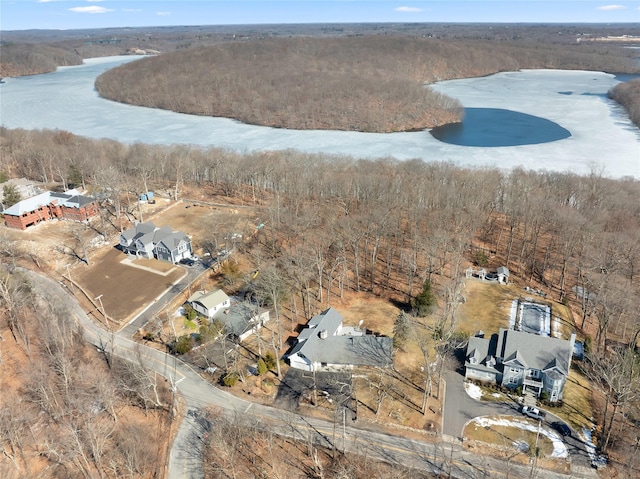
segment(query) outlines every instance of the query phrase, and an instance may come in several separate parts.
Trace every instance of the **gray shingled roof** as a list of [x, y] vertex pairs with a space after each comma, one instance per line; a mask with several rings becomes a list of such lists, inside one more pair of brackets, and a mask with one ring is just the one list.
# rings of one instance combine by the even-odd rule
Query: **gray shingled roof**
[[552, 367], [557, 366], [564, 374], [568, 374], [568, 369], [572, 355], [572, 346], [570, 341], [532, 334], [520, 331], [500, 329], [496, 355], [505, 358], [504, 363], [511, 359], [522, 359], [528, 368], [537, 369], [543, 371]]
[[[465, 366], [473, 369], [494, 373], [498, 372], [495, 366], [495, 358], [492, 357], [495, 352], [495, 346], [497, 338], [495, 334], [489, 339], [476, 336], [469, 338], [467, 349], [467, 361], [465, 362]], [[487, 365], [485, 362], [491, 358], [494, 359], [493, 365]], [[472, 358], [475, 358], [476, 362], [475, 364], [468, 361]]]
[[139, 223], [127, 230], [121, 233], [126, 240], [130, 242], [139, 238], [156, 230], [156, 226], [151, 222], [146, 222], [144, 223]]
[[502, 274], [508, 277], [510, 273], [507, 267], [502, 266], [497, 268], [497, 272], [498, 274]]
[[167, 235], [163, 235], [162, 239], [158, 241], [153, 240], [158, 244], [162, 243], [169, 251], [175, 250], [182, 241], [189, 242], [189, 237], [184, 233], [179, 231], [177, 232], [171, 232]]
[[[378, 337], [371, 335], [356, 336], [344, 335], [335, 336], [336, 332], [342, 323], [343, 319], [339, 312], [332, 307], [310, 319], [307, 327], [298, 335], [298, 341], [289, 354], [299, 353], [315, 363], [339, 364], [359, 366], [372, 366], [387, 367], [392, 365], [393, 339], [388, 337]], [[326, 330], [326, 338], [322, 339], [320, 334]]]
[[219, 311], [214, 315], [212, 319], [217, 319], [224, 325], [225, 331], [239, 337], [244, 333], [254, 327], [255, 324], [250, 321], [254, 318], [264, 312], [264, 311], [249, 303], [233, 301], [229, 309]]

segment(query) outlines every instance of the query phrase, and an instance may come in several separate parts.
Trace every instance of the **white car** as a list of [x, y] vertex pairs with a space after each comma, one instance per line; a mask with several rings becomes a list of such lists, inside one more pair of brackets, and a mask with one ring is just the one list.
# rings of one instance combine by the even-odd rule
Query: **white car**
[[529, 406], [523, 406], [521, 412], [525, 415], [534, 419], [539, 420], [543, 420], [546, 415], [545, 413], [537, 408]]

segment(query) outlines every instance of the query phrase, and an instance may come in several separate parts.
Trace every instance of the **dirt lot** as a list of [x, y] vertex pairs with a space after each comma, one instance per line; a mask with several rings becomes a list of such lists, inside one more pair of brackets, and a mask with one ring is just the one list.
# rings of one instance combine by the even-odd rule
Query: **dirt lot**
[[104, 309], [109, 318], [122, 324], [133, 315], [140, 311], [174, 283], [186, 274], [184, 269], [154, 260], [137, 260], [131, 261], [125, 254], [113, 247], [109, 247], [94, 257], [89, 266], [74, 268], [71, 273], [73, 280], [78, 283], [94, 298], [100, 295]]
[[[2, 234], [16, 243], [26, 258], [30, 258], [41, 270], [52, 271], [65, 276], [70, 272], [73, 280], [86, 290], [88, 296], [92, 299], [100, 295], [108, 317], [122, 322], [134, 315], [184, 274], [183, 269], [151, 260], [137, 260], [129, 265], [120, 262], [127, 257], [113, 247], [118, 241], [119, 230], [112, 228], [106, 241], [96, 232], [103, 229], [104, 224], [98, 216], [91, 220], [91, 227], [78, 223], [66, 221], [48, 221], [22, 231], [3, 228]], [[158, 226], [169, 226], [173, 229], [183, 231], [191, 237], [195, 254], [203, 255], [203, 245], [220, 249], [229, 248], [231, 241], [242, 241], [254, 233], [258, 215], [254, 208], [232, 205], [208, 204], [192, 201], [184, 203], [158, 197], [155, 204], [134, 205], [129, 208], [130, 212], [123, 216], [123, 228], [131, 227], [136, 220], [152, 221]], [[83, 256], [89, 256], [89, 266], [82, 260]], [[224, 240], [235, 234], [237, 238]]]

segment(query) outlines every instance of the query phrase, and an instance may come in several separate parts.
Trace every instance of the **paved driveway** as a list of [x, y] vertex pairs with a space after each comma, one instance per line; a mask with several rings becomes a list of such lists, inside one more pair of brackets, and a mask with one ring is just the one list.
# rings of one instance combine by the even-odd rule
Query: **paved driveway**
[[449, 371], [445, 376], [446, 386], [444, 411], [443, 420], [443, 433], [454, 438], [461, 438], [464, 425], [473, 418], [480, 416], [503, 415], [515, 415], [520, 416], [518, 404], [514, 402], [509, 404], [500, 402], [484, 402], [473, 399], [466, 392], [464, 386], [464, 377], [459, 373], [455, 371]]
[[[484, 416], [504, 415], [521, 416], [519, 404], [515, 402], [508, 403], [480, 401], [472, 398], [466, 393], [464, 386], [464, 376], [457, 371], [450, 371], [445, 375], [446, 385], [445, 402], [443, 420], [443, 433], [454, 438], [461, 438], [463, 429], [466, 423], [475, 417]], [[572, 469], [590, 468], [591, 461], [584, 443], [574, 431], [572, 437], [565, 437], [564, 439], [572, 464]], [[548, 411], [544, 426], [551, 429], [550, 423], [562, 420]]]

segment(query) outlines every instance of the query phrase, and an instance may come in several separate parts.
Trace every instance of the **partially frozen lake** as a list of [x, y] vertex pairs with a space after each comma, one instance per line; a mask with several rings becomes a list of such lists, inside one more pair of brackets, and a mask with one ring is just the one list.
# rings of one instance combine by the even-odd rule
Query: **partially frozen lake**
[[0, 125], [10, 128], [41, 129], [61, 129], [92, 138], [108, 138], [127, 143], [186, 144], [221, 147], [239, 151], [292, 149], [365, 158], [393, 157], [402, 160], [417, 158], [426, 161], [450, 161], [458, 165], [475, 167], [492, 166], [509, 169], [521, 166], [528, 169], [588, 173], [592, 167], [603, 167], [605, 176], [617, 178], [628, 176], [640, 178], [640, 131], [628, 119], [623, 109], [606, 97], [606, 92], [618, 83], [614, 75], [598, 72], [549, 70], [529, 70], [496, 74], [488, 77], [440, 82], [433, 88], [461, 101], [465, 107], [503, 109], [543, 118], [555, 123], [570, 133], [568, 137], [544, 143], [515, 146], [485, 147], [448, 144], [435, 139], [428, 131], [384, 134], [332, 131], [311, 131], [276, 129], [243, 124], [230, 119], [201, 117], [115, 103], [99, 97], [93, 86], [95, 78], [103, 71], [138, 57], [108, 57], [85, 60], [85, 65], [59, 68], [58, 72], [6, 80], [0, 87]]

